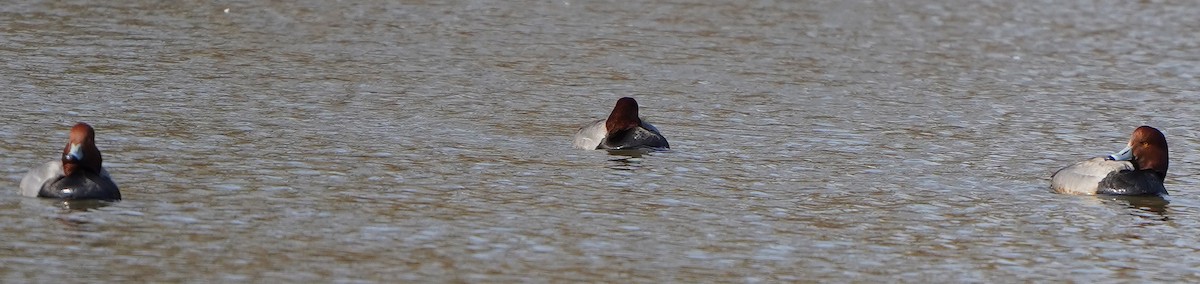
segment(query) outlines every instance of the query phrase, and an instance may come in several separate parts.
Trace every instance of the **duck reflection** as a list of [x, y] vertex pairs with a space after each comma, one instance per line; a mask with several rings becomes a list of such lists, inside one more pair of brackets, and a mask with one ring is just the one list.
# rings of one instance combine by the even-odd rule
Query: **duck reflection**
[[109, 206], [113, 204], [113, 202], [98, 200], [59, 200], [59, 206], [64, 209], [71, 211], [88, 211], [97, 209]]
[[615, 162], [609, 164], [608, 168], [615, 170], [628, 171], [633, 171], [641, 168], [645, 157], [652, 156], [651, 153], [656, 152], [656, 150], [648, 149], [624, 149], [620, 150], [607, 150], [608, 155], [610, 155], [609, 161]]
[[1106, 203], [1113, 203], [1123, 205], [1137, 211], [1131, 212], [1131, 214], [1142, 218], [1160, 221], [1169, 221], [1168, 210], [1169, 200], [1162, 196], [1130, 196], [1100, 195], [1099, 198]]

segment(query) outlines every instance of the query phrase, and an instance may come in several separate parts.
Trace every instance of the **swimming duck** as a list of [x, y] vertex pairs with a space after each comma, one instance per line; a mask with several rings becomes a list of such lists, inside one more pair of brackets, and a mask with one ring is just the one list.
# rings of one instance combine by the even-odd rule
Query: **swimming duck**
[[1167, 140], [1159, 130], [1149, 126], [1141, 126], [1134, 130], [1126, 147], [1117, 153], [1104, 157], [1098, 157], [1076, 163], [1060, 169], [1052, 175], [1051, 187], [1056, 193], [1090, 195], [1097, 194], [1120, 195], [1168, 195], [1163, 184], [1169, 165]]
[[642, 120], [639, 116], [637, 103], [635, 99], [628, 97], [624, 97], [619, 99], [608, 118], [595, 121], [580, 128], [574, 136], [574, 146], [583, 149], [599, 149], [616, 150], [653, 148], [658, 149], [669, 148], [669, 143], [656, 127]]
[[85, 123], [78, 123], [71, 129], [68, 142], [64, 148], [60, 159], [48, 162], [42, 166], [31, 169], [23, 178], [20, 185], [21, 194], [25, 196], [55, 198], [71, 200], [82, 199], [121, 200], [121, 195], [117, 186], [112, 180], [109, 174], [102, 165], [102, 156], [95, 144], [95, 133], [93, 128]]

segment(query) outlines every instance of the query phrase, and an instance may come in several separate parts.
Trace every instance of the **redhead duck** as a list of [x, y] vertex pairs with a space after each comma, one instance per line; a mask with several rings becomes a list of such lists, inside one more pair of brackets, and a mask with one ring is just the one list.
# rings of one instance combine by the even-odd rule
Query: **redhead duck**
[[1145, 195], [1166, 195], [1167, 192], [1163, 184], [1168, 168], [1168, 148], [1165, 136], [1158, 130], [1149, 126], [1141, 126], [1134, 130], [1126, 148], [1112, 155], [1105, 157], [1098, 157], [1076, 163], [1058, 170], [1052, 176], [1051, 188], [1058, 193], [1072, 194]]
[[85, 123], [78, 123], [71, 129], [68, 142], [64, 148], [60, 160], [50, 161], [42, 166], [31, 169], [23, 178], [20, 185], [22, 195], [33, 197], [41, 197], [58, 198], [71, 200], [80, 199], [121, 200], [121, 196], [118, 187], [111, 179], [109, 174], [102, 166], [102, 156], [95, 144], [95, 134], [93, 128]]
[[666, 138], [652, 125], [639, 118], [637, 101], [629, 97], [623, 97], [618, 100], [610, 115], [607, 119], [601, 119], [588, 124], [580, 128], [574, 136], [574, 146], [583, 149], [603, 149], [612, 150], [658, 148], [670, 148]]

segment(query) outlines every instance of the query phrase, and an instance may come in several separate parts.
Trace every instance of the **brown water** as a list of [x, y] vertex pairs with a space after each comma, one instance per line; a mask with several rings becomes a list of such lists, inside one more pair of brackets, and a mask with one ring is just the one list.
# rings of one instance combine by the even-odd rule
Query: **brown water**
[[[1200, 282], [1200, 193], [1196, 189], [1200, 43], [1200, 3], [1192, 1], [962, 1], [879, 1], [680, 1], [657, 3], [618, 1], [327, 1], [217, 4], [147, 1], [141, 3], [25, 2], [0, 6], [0, 165], [9, 194], [0, 194], [0, 282], [146, 281], [151, 282], [781, 282], [892, 282], [1127, 281]], [[1172, 159], [1167, 200], [1056, 195], [1048, 191], [1048, 174], [1070, 162], [1119, 150], [1133, 127], [1155, 125], [1169, 136]], [[16, 195], [19, 179], [29, 167], [55, 158], [73, 122], [88, 121], [126, 200], [111, 204], [70, 204]], [[620, 96], [636, 96], [646, 117], [669, 138], [673, 150], [635, 157], [571, 149], [570, 137], [579, 125], [604, 116]]]

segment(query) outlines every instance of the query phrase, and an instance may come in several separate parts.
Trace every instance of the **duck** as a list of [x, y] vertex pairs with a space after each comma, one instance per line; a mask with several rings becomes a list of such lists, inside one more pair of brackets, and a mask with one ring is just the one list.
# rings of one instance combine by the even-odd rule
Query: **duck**
[[661, 149], [669, 149], [669, 143], [656, 127], [640, 118], [638, 105], [636, 99], [629, 97], [621, 97], [617, 102], [607, 119], [596, 120], [579, 128], [575, 135], [573, 144], [576, 148], [592, 150], [602, 149], [607, 150]]
[[1140, 126], [1134, 130], [1125, 148], [1109, 156], [1093, 158], [1075, 163], [1056, 171], [1051, 177], [1051, 188], [1055, 193], [1082, 195], [1133, 195], [1137, 196], [1156, 195], [1161, 196], [1169, 194], [1164, 186], [1169, 163], [1167, 140], [1162, 132], [1152, 126]]
[[95, 143], [95, 131], [89, 124], [80, 122], [76, 124], [71, 128], [68, 141], [62, 152], [60, 159], [48, 162], [39, 167], [31, 168], [22, 179], [20, 185], [20, 195], [32, 197], [55, 198], [67, 200], [81, 200], [88, 199], [112, 201], [121, 199], [121, 195], [118, 187], [102, 164], [102, 155]]

